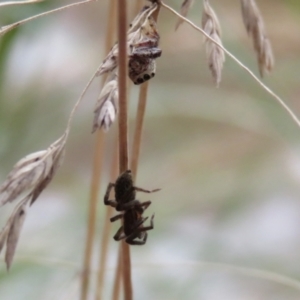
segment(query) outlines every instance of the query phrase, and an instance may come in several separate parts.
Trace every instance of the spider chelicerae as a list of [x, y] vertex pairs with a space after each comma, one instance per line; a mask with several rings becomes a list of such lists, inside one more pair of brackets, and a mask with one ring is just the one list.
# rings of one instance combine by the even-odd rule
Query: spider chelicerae
[[[123, 224], [114, 236], [114, 240], [118, 241], [122, 239], [126, 239], [126, 242], [131, 245], [144, 245], [147, 240], [147, 231], [154, 228], [153, 222], [154, 214], [152, 215], [149, 226], [143, 226], [143, 224], [149, 217], [144, 218], [142, 217], [144, 210], [148, 208], [152, 201], [139, 202], [136, 198], [136, 191], [148, 193], [159, 191], [161, 189], [148, 190], [134, 186], [131, 170], [127, 170], [118, 177], [115, 183], [109, 183], [104, 198], [104, 204], [112, 206], [118, 211], [122, 211], [123, 212], [111, 218], [110, 221], [113, 222], [119, 219], [123, 219]], [[115, 200], [109, 200], [109, 193], [113, 187], [115, 191]]]

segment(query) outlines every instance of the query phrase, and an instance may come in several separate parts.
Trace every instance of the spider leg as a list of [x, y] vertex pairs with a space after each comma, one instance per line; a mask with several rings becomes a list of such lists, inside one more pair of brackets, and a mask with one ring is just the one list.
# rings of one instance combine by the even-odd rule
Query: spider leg
[[115, 239], [113, 240], [120, 241], [122, 239], [126, 238], [126, 236], [124, 232], [123, 231], [123, 226], [121, 226], [116, 233], [113, 238]]
[[145, 233], [144, 238], [141, 240], [136, 240], [134, 239], [138, 238], [140, 232], [138, 231], [135, 232], [126, 238], [126, 242], [131, 245], [144, 245], [146, 243], [147, 239], [147, 233]]
[[[148, 218], [149, 217], [144, 218], [142, 221], [142, 223], [140, 222], [139, 226], [135, 229], [134, 229], [133, 233], [129, 235], [126, 239], [126, 242], [131, 245], [143, 245], [146, 243], [148, 235], [146, 231], [150, 230], [154, 228], [153, 220], [154, 218], [154, 213], [151, 218], [150, 225], [151, 226], [144, 227], [140, 227], [140, 225], [145, 222]], [[134, 239], [140, 238], [140, 240], [136, 240]]]
[[143, 227], [139, 229], [140, 232], [144, 232], [150, 230], [151, 230], [155, 227], [154, 226], [153, 220], [155, 215], [153, 214], [150, 221], [150, 225], [146, 227]]
[[107, 187], [107, 188], [104, 198], [104, 203], [105, 205], [109, 205], [113, 207], [116, 207], [117, 203], [115, 200], [109, 200], [109, 196], [111, 189], [116, 185], [113, 183], [109, 183]]
[[111, 218], [110, 219], [111, 222], [113, 222], [117, 220], [122, 218], [123, 217], [123, 213], [116, 215]]
[[137, 191], [147, 193], [151, 193], [156, 192], [162, 190], [160, 188], [151, 190], [147, 190], [139, 187], [134, 186], [134, 189]]

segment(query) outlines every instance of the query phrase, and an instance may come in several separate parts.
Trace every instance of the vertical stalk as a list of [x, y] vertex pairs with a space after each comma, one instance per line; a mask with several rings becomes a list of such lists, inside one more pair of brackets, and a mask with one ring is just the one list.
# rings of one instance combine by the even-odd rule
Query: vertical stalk
[[143, 127], [144, 119], [146, 108], [147, 97], [149, 82], [145, 82], [145, 83], [141, 85], [139, 93], [138, 108], [137, 107], [136, 123], [134, 135], [133, 142], [131, 157], [131, 168], [133, 175], [134, 179], [134, 181], [137, 175], [137, 171], [140, 153], [141, 142]]
[[[127, 170], [128, 166], [128, 140], [127, 125], [127, 88], [126, 84], [127, 72], [127, 5], [126, 0], [118, 0], [118, 32], [119, 72], [118, 80], [119, 88], [119, 168], [121, 173]], [[124, 240], [120, 243], [122, 243], [122, 269], [124, 288], [124, 294], [125, 300], [132, 300], [131, 266], [130, 251], [129, 245], [124, 242]]]
[[121, 244], [119, 248], [118, 255], [117, 266], [115, 276], [113, 289], [113, 293], [112, 300], [119, 300], [120, 290], [122, 274], [122, 248]]
[[[110, 235], [111, 227], [110, 217], [111, 217], [114, 211], [113, 207], [109, 206], [108, 206], [106, 210], [106, 214], [105, 215], [103, 233], [101, 241], [99, 265], [98, 268], [97, 281], [96, 294], [95, 298], [96, 300], [100, 300], [102, 298], [102, 294], [104, 283], [105, 268], [107, 259], [108, 247]], [[110, 181], [113, 182], [117, 176], [118, 172], [118, 161], [117, 150], [113, 155], [113, 162], [111, 170]]]
[[[81, 287], [81, 300], [86, 300], [88, 296], [89, 285], [90, 281], [90, 266], [92, 257], [92, 253], [95, 235], [95, 231], [97, 215], [97, 204], [101, 174], [101, 168], [103, 160], [104, 148], [104, 135], [102, 131], [96, 131], [96, 141], [94, 149], [94, 153], [92, 169], [92, 177], [91, 182], [89, 203], [88, 220], [87, 233], [83, 265], [83, 269]], [[110, 0], [109, 18], [108, 19], [106, 38], [105, 45], [105, 52], [108, 52], [113, 42], [113, 38], [115, 30], [115, 22], [116, 0]], [[105, 78], [104, 76], [102, 80], [102, 85], [104, 84]]]
[[103, 159], [103, 141], [104, 137], [102, 132], [98, 131], [96, 134], [96, 141], [93, 162], [93, 166], [91, 183], [89, 204], [88, 219], [87, 235], [86, 239], [83, 270], [81, 286], [81, 300], [86, 300], [88, 296], [88, 292], [90, 279], [90, 265], [92, 257], [92, 252], [95, 233], [95, 229], [97, 213], [97, 201], [98, 197], [99, 185], [101, 173], [101, 167]]
[[120, 173], [124, 172], [128, 167], [128, 136], [127, 107], [127, 88], [126, 84], [127, 74], [127, 7], [126, 0], [118, 0], [118, 35], [119, 71], [118, 81], [119, 93], [119, 163]]
[[[113, 209], [112, 207], [108, 206], [106, 210], [104, 227], [101, 241], [100, 254], [97, 277], [96, 291], [95, 300], [101, 300], [104, 283], [104, 279], [105, 267], [108, 249], [109, 238], [109, 234], [111, 225], [109, 220], [111, 215], [112, 215]], [[105, 44], [105, 53], [108, 53], [113, 43], [114, 38], [115, 34], [116, 24], [116, 4], [117, 4], [116, 0], [109, 0], [109, 15], [107, 23], [107, 28]], [[116, 178], [116, 172], [118, 161], [117, 157], [114, 153], [113, 158], [113, 164], [111, 172], [111, 182]], [[107, 76], [103, 76], [101, 84], [103, 86]], [[97, 151], [100, 149], [96, 149], [96, 153]], [[103, 132], [100, 133], [103, 135]], [[104, 144], [101, 145], [104, 147]], [[97, 182], [100, 184], [100, 181]], [[99, 191], [99, 185], [98, 188]]]

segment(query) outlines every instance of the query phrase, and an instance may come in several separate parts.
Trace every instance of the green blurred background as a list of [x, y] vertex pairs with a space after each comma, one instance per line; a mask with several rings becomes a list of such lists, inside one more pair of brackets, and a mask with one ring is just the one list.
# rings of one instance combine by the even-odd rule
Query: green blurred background
[[[216, 89], [207, 66], [202, 35], [184, 24], [174, 33], [175, 17], [163, 9], [158, 20], [163, 54], [157, 61], [157, 76], [151, 80], [137, 185], [150, 189], [160, 187], [162, 191], [149, 196], [141, 194], [139, 199], [153, 201], [146, 215], [155, 214], [155, 229], [150, 232], [146, 247], [132, 247], [133, 280], [135, 299], [152, 300], [156, 299], [179, 300], [183, 299], [224, 300], [295, 300], [300, 298], [300, 130], [281, 107], [264, 91], [231, 59], [227, 58], [220, 87]], [[67, 10], [33, 21], [0, 38], [0, 177], [1, 183], [16, 161], [27, 154], [47, 147], [62, 134], [70, 111], [88, 80], [104, 57], [104, 43], [109, 0], [105, 0]], [[95, 136], [91, 134], [94, 106], [99, 92], [100, 84], [98, 78], [89, 91], [74, 120], [64, 163], [54, 180], [30, 209], [22, 232], [14, 262], [10, 272], [6, 272], [2, 253], [0, 264], [0, 298], [6, 300], [79, 299], [80, 275], [84, 248], [93, 151]], [[300, 67], [300, 2], [296, 0], [257, 0], [272, 44], [276, 61], [274, 72], [263, 80], [274, 90], [300, 115], [299, 93]], [[219, 17], [223, 32], [223, 44], [258, 75], [255, 53], [242, 23], [239, 1], [227, 0], [220, 1], [212, 0], [211, 4]], [[100, 237], [102, 233], [105, 208], [102, 204], [103, 190], [108, 182], [117, 128], [115, 124], [107, 135], [102, 183], [98, 208], [97, 240], [94, 248], [93, 271], [97, 269]], [[38, 4], [0, 9], [1, 26], [72, 2], [51, 0]], [[112, 238], [119, 224], [113, 224], [103, 300], [110, 299], [117, 255], [118, 244]], [[133, 87], [130, 108], [130, 130], [132, 136], [137, 99], [138, 87]], [[201, 23], [202, 0], [196, 2], [189, 16], [197, 24]], [[0, 209], [0, 226], [6, 222], [13, 205]], [[165, 0], [177, 10], [182, 1]], [[95, 282], [92, 281], [90, 299], [94, 299]], [[288, 281], [284, 275], [299, 281]]]

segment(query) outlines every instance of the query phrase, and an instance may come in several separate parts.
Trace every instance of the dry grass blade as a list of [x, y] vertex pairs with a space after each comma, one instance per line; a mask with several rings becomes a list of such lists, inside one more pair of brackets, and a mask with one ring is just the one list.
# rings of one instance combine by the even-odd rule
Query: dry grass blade
[[260, 74], [263, 78], [264, 72], [270, 72], [274, 65], [274, 59], [271, 45], [266, 33], [263, 19], [255, 0], [241, 0], [242, 13], [243, 19], [244, 24], [248, 33], [252, 38], [254, 46], [257, 56]]
[[[186, 17], [190, 9], [194, 3], [194, 0], [184, 0], [184, 1], [181, 6], [180, 13], [181, 15]], [[175, 26], [175, 30], [177, 30], [179, 27], [183, 22], [184, 21], [180, 18], [179, 18]]]
[[22, 227], [25, 220], [26, 215], [26, 211], [27, 201], [24, 201], [18, 208], [15, 212], [12, 219], [11, 220], [10, 227], [7, 235], [6, 246], [5, 260], [7, 268], [8, 271], [10, 267], [15, 253], [16, 248], [19, 238]]
[[45, 0], [24, 0], [22, 1], [9, 1], [1, 3], [0, 2], [0, 7], [3, 6], [18, 5], [27, 4], [36, 3], [44, 1]]
[[[214, 81], [218, 87], [221, 80], [222, 70], [225, 59], [225, 55], [224, 51], [209, 39], [205, 37], [206, 51], [207, 58], [208, 60], [209, 68], [211, 71]], [[204, 8], [202, 16], [202, 27], [205, 32], [214, 40], [218, 43], [222, 45], [221, 38], [221, 31], [218, 19], [214, 11], [209, 4], [208, 0], [204, 0], [203, 4]]]
[[107, 82], [101, 91], [94, 112], [94, 119], [93, 128], [92, 132], [94, 132], [98, 129], [103, 128], [107, 132], [115, 119], [118, 111], [118, 80], [116, 75], [112, 79]]
[[0, 187], [0, 206], [13, 201], [24, 192], [29, 191], [33, 193], [33, 202], [46, 185], [45, 182], [49, 183], [60, 165], [63, 155], [66, 139], [66, 133], [60, 139], [55, 142], [46, 150], [36, 152], [26, 156], [18, 162], [10, 173], [5, 181]]

